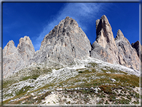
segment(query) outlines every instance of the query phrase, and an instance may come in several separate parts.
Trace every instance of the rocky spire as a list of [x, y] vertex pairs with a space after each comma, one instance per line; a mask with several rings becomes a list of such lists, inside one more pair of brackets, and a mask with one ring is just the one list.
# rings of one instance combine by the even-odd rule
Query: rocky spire
[[14, 42], [12, 40], [8, 42], [6, 46], [4, 47], [3, 54], [4, 55], [3, 58], [3, 65], [4, 77], [9, 75], [13, 72], [17, 70], [19, 70], [23, 68], [28, 64], [29, 60], [34, 54], [35, 51], [31, 41], [29, 37], [25, 36], [25, 37], [20, 39], [17, 48], [14, 46]]
[[5, 77], [12, 73], [14, 71], [20, 68], [22, 64], [22, 67], [24, 65], [23, 62], [22, 58], [21, 58], [19, 53], [18, 53], [17, 49], [14, 45], [14, 43], [12, 39], [11, 42], [10, 40], [4, 48], [3, 51], [3, 76]]
[[9, 55], [15, 53], [17, 53], [17, 50], [14, 44], [14, 41], [12, 39], [11, 42], [10, 40], [4, 48], [3, 53], [4, 56]]
[[19, 43], [17, 47], [18, 52], [20, 53], [23, 60], [27, 62], [34, 54], [35, 52], [34, 47], [29, 37], [28, 36], [24, 36], [24, 38], [20, 38]]
[[123, 39], [124, 37], [124, 36], [121, 30], [120, 29], [117, 31], [117, 35], [115, 39], [115, 40], [119, 39]]
[[132, 47], [129, 42], [124, 36], [121, 30], [120, 29], [118, 30], [116, 38], [114, 39], [111, 26], [106, 16], [104, 14], [101, 18], [96, 21], [96, 33], [97, 35], [96, 40], [92, 45], [91, 57], [94, 57], [102, 60], [108, 62], [115, 64], [120, 64], [125, 66], [131, 68], [138, 70], [139, 70], [139, 62], [140, 62], [135, 49], [133, 48]]
[[[102, 58], [106, 60], [103, 60], [111, 63], [118, 63], [117, 60], [117, 58], [115, 57], [118, 52], [117, 53], [117, 48], [113, 34], [111, 26], [106, 16], [104, 15], [100, 18], [102, 19], [98, 19], [96, 22], [96, 35], [97, 35], [95, 43], [93, 43], [92, 48], [93, 46], [93, 51], [91, 52], [91, 56], [94, 57], [96, 57], [96, 54], [98, 54], [97, 57], [98, 55]], [[111, 54], [111, 57], [109, 57], [109, 54]], [[99, 49], [100, 46], [100, 51]], [[95, 47], [97, 48], [94, 48]]]
[[102, 19], [97, 20], [96, 23], [96, 33], [97, 35], [96, 40], [100, 46], [101, 45], [104, 49], [105, 48], [107, 44], [114, 45], [115, 47], [115, 43], [113, 35], [111, 26], [106, 16], [104, 15], [100, 18]]

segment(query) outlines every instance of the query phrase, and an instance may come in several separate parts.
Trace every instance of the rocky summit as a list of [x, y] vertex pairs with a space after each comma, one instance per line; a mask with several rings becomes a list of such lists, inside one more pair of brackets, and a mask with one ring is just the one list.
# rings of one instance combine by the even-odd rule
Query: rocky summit
[[121, 30], [118, 30], [116, 38], [114, 38], [114, 37], [111, 26], [106, 16], [104, 14], [100, 19], [96, 20], [96, 40], [91, 46], [91, 44], [88, 38], [81, 28], [79, 27], [77, 22], [73, 19], [69, 17], [67, 17], [63, 20], [50, 31], [44, 38], [41, 44], [40, 50], [39, 50], [35, 52], [32, 42], [29, 37], [25, 36], [25, 37], [20, 39], [17, 48], [14, 46], [14, 42], [13, 41], [9, 41], [3, 50], [4, 60], [3, 59], [4, 67], [4, 75], [5, 75], [9, 74], [26, 66], [27, 65], [43, 63], [49, 64], [51, 62], [69, 65], [73, 64], [75, 59], [82, 59], [87, 57], [91, 57], [99, 59], [103, 61], [108, 62], [114, 64], [119, 64], [133, 69], [138, 70], [140, 69], [139, 65], [140, 65], [139, 51], [140, 47], [138, 45], [141, 43], [137, 42], [130, 45], [129, 41], [125, 38]]
[[67, 64], [71, 64], [73, 63], [75, 58], [80, 59], [85, 58], [90, 56], [89, 53], [91, 51], [91, 47], [90, 42], [86, 35], [81, 28], [80, 28], [75, 20], [71, 18], [67, 17], [65, 19], [61, 21], [58, 25], [54, 27], [55, 28], [48, 33], [44, 38], [41, 44], [40, 50], [33, 55], [35, 56], [31, 59], [31, 63], [33, 62], [40, 63], [44, 62], [48, 63], [49, 61], [53, 61], [59, 63]]
[[106, 16], [104, 15], [100, 18], [102, 19], [98, 19], [96, 22], [96, 36], [97, 34], [96, 40], [92, 45], [93, 48], [91, 52], [91, 57], [92, 57], [96, 58], [101, 59], [104, 61], [116, 64], [118, 63], [118, 58], [116, 57], [118, 53], [117, 48], [113, 34], [111, 26], [109, 23], [109, 22]]
[[142, 56], [141, 52], [141, 45], [138, 41], [131, 44], [119, 28], [116, 38], [114, 37], [111, 26], [106, 16], [104, 14], [100, 19], [96, 20], [96, 39], [92, 45], [89, 40], [84, 31], [80, 28], [78, 24], [73, 18], [67, 17], [60, 22], [44, 37], [39, 50], [35, 52], [32, 42], [28, 36], [20, 39], [17, 48], [14, 44], [14, 41], [9, 41], [3, 50], [3, 104], [26, 104], [61, 105], [70, 104], [68, 105], [77, 104], [89, 105], [104, 104], [140, 104], [140, 95], [139, 93], [140, 89], [139, 85], [140, 69], [140, 56]]
[[8, 42], [6, 46], [4, 47], [3, 52], [3, 76], [4, 78], [13, 73], [16, 71], [17, 71], [23, 68], [27, 65], [30, 58], [34, 55], [35, 51], [31, 41], [29, 37], [25, 36], [25, 37], [20, 39], [17, 48], [15, 46], [13, 41], [12, 40]]
[[[120, 29], [118, 30], [116, 38], [114, 38], [112, 31], [112, 29], [106, 16], [104, 14], [101, 18], [96, 21], [96, 36], [97, 34], [96, 40], [92, 45], [91, 57], [97, 58], [110, 63], [123, 65], [136, 70], [140, 70], [140, 59], [137, 54], [137, 51], [132, 47], [129, 42], [124, 36], [121, 30]], [[138, 46], [138, 48], [137, 50], [140, 48]]]

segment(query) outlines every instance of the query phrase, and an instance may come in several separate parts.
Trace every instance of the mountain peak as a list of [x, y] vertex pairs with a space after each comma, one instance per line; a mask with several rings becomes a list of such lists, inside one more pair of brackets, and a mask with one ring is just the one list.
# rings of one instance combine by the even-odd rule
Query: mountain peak
[[118, 39], [123, 39], [124, 37], [124, 36], [121, 30], [120, 29], [117, 31], [117, 35], [115, 39], [117, 40]]
[[14, 41], [12, 40], [10, 40], [4, 48], [3, 52], [4, 54], [3, 53], [4, 56], [17, 52], [17, 50], [14, 44]]
[[14, 45], [14, 41], [12, 40], [10, 40], [7, 44], [6, 46]]
[[34, 47], [29, 37], [28, 36], [24, 36], [24, 38], [20, 38], [19, 43], [17, 47], [18, 51], [21, 55], [21, 57], [22, 57], [24, 61], [28, 61], [30, 57], [31, 58], [33, 56], [34, 52], [35, 52]]
[[101, 45], [104, 49], [105, 48], [107, 44], [111, 44], [115, 45], [115, 43], [112, 31], [111, 25], [110, 25], [108, 20], [106, 16], [104, 15], [100, 18], [102, 19], [98, 19], [96, 22], [96, 36], [97, 34], [96, 40], [100, 46]]
[[24, 38], [20, 38], [19, 43], [17, 47], [19, 47], [23, 42], [30, 45], [31, 43], [31, 41], [29, 37], [28, 36], [24, 36]]
[[107, 15], [104, 15], [100, 18], [103, 20], [107, 22], [108, 22], [108, 20], [106, 16]]
[[37, 56], [41, 56], [40, 51], [42, 54], [43, 52], [45, 57], [44, 57], [40, 57], [44, 59], [41, 60], [39, 57], [39, 61], [38, 62], [50, 60], [66, 64], [72, 63], [74, 60], [74, 58], [80, 59], [84, 57], [88, 57], [90, 55], [89, 50], [90, 52], [91, 48], [90, 42], [86, 35], [80, 27], [79, 28], [77, 22], [73, 19], [69, 17], [66, 17], [66, 18], [59, 22], [59, 24], [54, 27], [53, 30], [49, 31], [51, 32], [45, 36], [41, 44], [40, 50], [39, 53], [36, 54], [35, 57]]

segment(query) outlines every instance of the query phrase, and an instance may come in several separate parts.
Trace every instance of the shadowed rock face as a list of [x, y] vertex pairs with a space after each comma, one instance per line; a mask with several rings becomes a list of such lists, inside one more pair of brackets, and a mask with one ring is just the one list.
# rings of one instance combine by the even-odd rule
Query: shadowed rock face
[[91, 57], [97, 58], [110, 63], [123, 65], [127, 67], [133, 68], [134, 69], [139, 70], [139, 66], [140, 62], [135, 49], [133, 48], [132, 47], [127, 39], [126, 39], [121, 31], [122, 30], [118, 30], [117, 35], [115, 39], [114, 38], [112, 31], [112, 29], [110, 25], [108, 20], [104, 14], [101, 18], [96, 21], [96, 33], [97, 35], [96, 40], [92, 45]]
[[141, 57], [142, 59], [142, 47], [139, 41], [135, 41], [137, 42], [131, 44], [133, 48], [135, 48], [138, 55], [141, 60], [142, 60]]
[[35, 62], [39, 63], [44, 62], [50, 61], [48, 60], [54, 61], [58, 63], [69, 64], [73, 63], [74, 59], [75, 58], [82, 59], [80, 58], [88, 57], [90, 56], [89, 51], [91, 51], [91, 47], [90, 42], [86, 35], [78, 25], [76, 21], [74, 19], [67, 17], [66, 18], [59, 23], [59, 24], [54, 27], [55, 28], [48, 33], [44, 38], [41, 44], [40, 50], [34, 55], [33, 59], [31, 59], [31, 62]]
[[15, 46], [13, 41], [9, 41], [5, 47], [4, 46], [3, 53], [3, 73], [4, 77], [7, 76], [13, 72], [17, 70], [19, 70], [25, 67], [28, 63], [29, 59], [33, 56], [34, 52], [35, 52], [32, 44], [30, 39], [28, 38], [30, 37], [25, 36], [25, 37], [20, 39], [17, 49]]

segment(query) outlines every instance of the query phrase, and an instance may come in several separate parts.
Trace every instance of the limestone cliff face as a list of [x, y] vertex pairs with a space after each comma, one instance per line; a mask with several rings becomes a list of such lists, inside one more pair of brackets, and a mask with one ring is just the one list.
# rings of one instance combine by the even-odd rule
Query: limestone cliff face
[[117, 53], [117, 48], [113, 34], [111, 26], [109, 23], [109, 22], [106, 16], [104, 15], [100, 18], [102, 19], [98, 19], [96, 22], [96, 36], [97, 34], [96, 40], [92, 45], [93, 49], [91, 53], [92, 58], [93, 57], [96, 57], [97, 54], [97, 58], [99, 58], [105, 61], [116, 64], [118, 63], [118, 60], [116, 56], [117, 56], [118, 52]]
[[22, 58], [21, 58], [19, 53], [18, 52], [16, 47], [15, 46], [13, 41], [9, 41], [5, 47], [4, 46], [3, 53], [3, 73], [4, 77], [10, 74], [14, 71], [18, 69], [22, 64], [23, 66], [23, 62]]
[[23, 68], [27, 65], [30, 58], [34, 53], [34, 48], [29, 48], [34, 46], [31, 45], [31, 42], [28, 36], [27, 38], [25, 35], [24, 39], [22, 39], [24, 38], [20, 39], [20, 44], [19, 42], [17, 49], [15, 46], [13, 41], [9, 41], [5, 47], [4, 46], [3, 53], [3, 76], [5, 77], [12, 73], [13, 72], [17, 70], [19, 70]]
[[118, 46], [118, 52], [119, 64], [124, 65], [124, 66], [138, 70], [139, 70], [140, 66], [140, 60], [135, 49], [133, 48], [127, 39], [126, 39], [121, 31], [122, 30], [118, 30], [116, 38], [115, 37], [117, 48]]
[[69, 64], [73, 63], [75, 57], [76, 58], [81, 59], [87, 57], [91, 56], [90, 55], [89, 51], [91, 51], [91, 47], [90, 42], [86, 35], [78, 25], [76, 21], [74, 19], [67, 17], [65, 19], [61, 21], [58, 25], [54, 27], [55, 28], [48, 33], [44, 38], [41, 44], [40, 50], [37, 52], [36, 53], [31, 61], [31, 62], [35, 62], [39, 63], [44, 62], [50, 61], [48, 60], [54, 61], [58, 63]]
[[124, 66], [138, 70], [139, 70], [140, 65], [140, 61], [136, 51], [130, 44], [128, 40], [126, 39], [121, 31], [122, 30], [118, 30], [117, 35], [115, 39], [114, 38], [112, 31], [112, 29], [110, 25], [108, 20], [104, 14], [101, 18], [96, 21], [96, 33], [97, 35], [96, 40], [92, 45], [91, 57], [94, 57], [110, 63], [124, 65]]
[[3, 55], [6, 56], [11, 54], [18, 53], [18, 52], [14, 44], [13, 40], [11, 40], [11, 42], [10, 40], [4, 48], [3, 51]]
[[29, 59], [33, 56], [35, 52], [34, 47], [29, 37], [28, 36], [24, 36], [24, 38], [20, 38], [19, 43], [17, 47], [17, 49], [22, 58], [25, 62], [26, 64], [28, 60], [29, 62]]
[[9, 41], [3, 50], [3, 71], [4, 77], [13, 72], [17, 70], [19, 70], [23, 68], [27, 65], [34, 63], [41, 63], [48, 64], [51, 62], [53, 62], [61, 64], [65, 64], [69, 65], [73, 63], [75, 59], [82, 59], [88, 57], [93, 57], [110, 63], [124, 65], [124, 66], [138, 70], [140, 70], [140, 58], [138, 57], [142, 56], [139, 52], [141, 48], [140, 46], [141, 46], [139, 42], [137, 42], [131, 45], [127, 39], [126, 39], [121, 31], [122, 30], [118, 30], [117, 35], [115, 39], [114, 38], [111, 26], [106, 16], [104, 14], [101, 18], [96, 21], [96, 35], [97, 33], [96, 41], [91, 45], [89, 40], [86, 35], [78, 25], [76, 21], [74, 19], [67, 17], [54, 27], [55, 28], [48, 33], [44, 38], [41, 44], [40, 50], [39, 50], [35, 52], [33, 45], [29, 37], [25, 36], [25, 37], [20, 39], [17, 48], [14, 46], [14, 42], [13, 41]]

